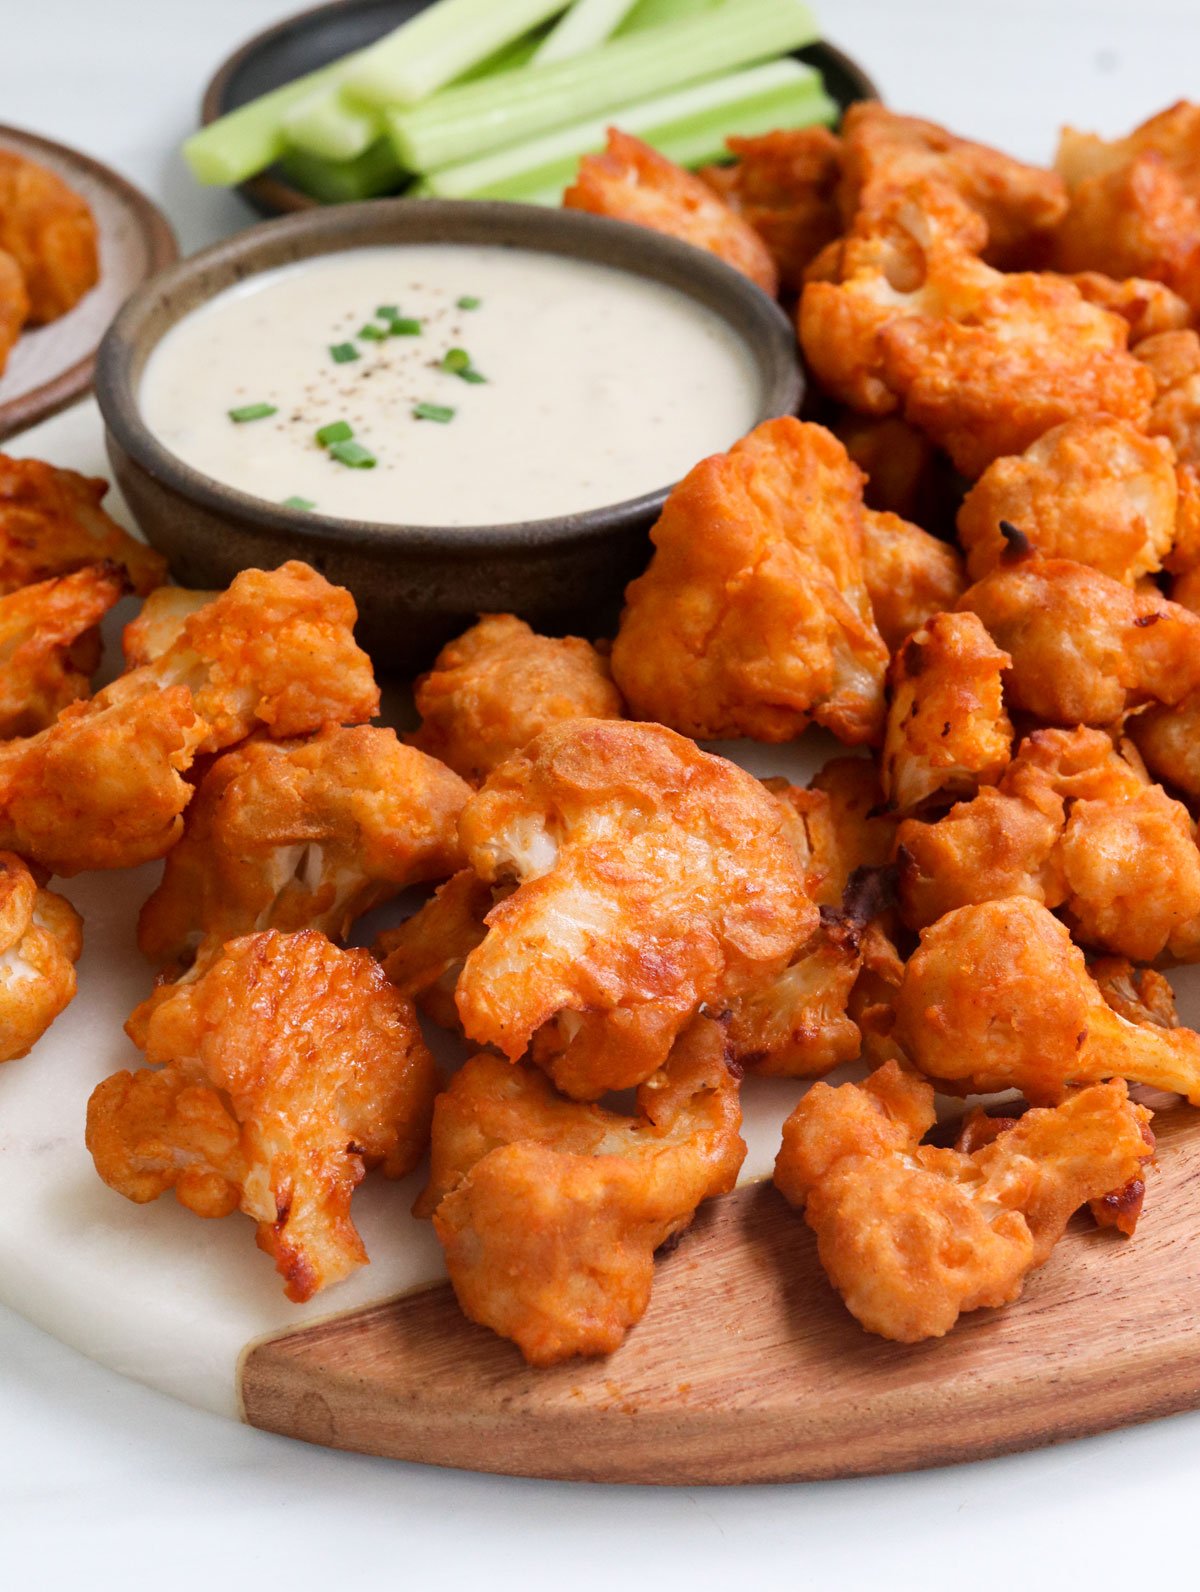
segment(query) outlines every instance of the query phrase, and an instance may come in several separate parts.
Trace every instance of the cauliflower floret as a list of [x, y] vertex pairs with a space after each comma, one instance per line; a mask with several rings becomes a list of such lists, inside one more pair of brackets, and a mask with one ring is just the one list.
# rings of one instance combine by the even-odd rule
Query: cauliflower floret
[[442, 649], [431, 671], [417, 680], [413, 695], [422, 723], [412, 742], [472, 782], [480, 782], [498, 765], [550, 725], [574, 718], [619, 719], [624, 708], [605, 659], [588, 641], [576, 637], [554, 638], [536, 634], [528, 625], [511, 614], [491, 614]]
[[1177, 294], [1160, 282], [1134, 277], [1118, 280], [1098, 272], [1087, 271], [1070, 274], [1067, 279], [1074, 284], [1087, 301], [1122, 317], [1129, 327], [1129, 348], [1134, 349], [1145, 339], [1160, 333], [1186, 328], [1192, 320], [1191, 307]]
[[467, 956], [486, 938], [488, 913], [507, 891], [488, 884], [468, 868], [455, 874], [415, 913], [398, 926], [381, 934], [374, 948], [389, 978], [434, 1021], [447, 1029], [462, 1031], [455, 1000], [455, 989]]
[[1086, 417], [1069, 421], [1045, 433], [1020, 456], [994, 460], [966, 496], [957, 519], [971, 580], [978, 581], [1004, 560], [1009, 544], [1001, 524], [1016, 525], [1042, 558], [1075, 560], [1129, 586], [1159, 570], [1175, 539], [1179, 492], [1173, 453], [1164, 439], [1147, 437], [1127, 423], [1102, 417]]
[[605, 152], [583, 157], [574, 183], [565, 191], [562, 202], [565, 207], [611, 217], [665, 233], [717, 255], [774, 297], [778, 289], [778, 274], [767, 245], [750, 224], [725, 203], [697, 176], [678, 166], [640, 140], [610, 126]]
[[11, 458], [0, 453], [0, 594], [93, 564], [113, 561], [125, 568], [134, 591], [144, 596], [166, 579], [166, 560], [123, 530], [100, 506], [109, 486], [105, 481], [54, 467], [39, 460]]
[[823, 127], [775, 130], [759, 137], [730, 137], [726, 147], [738, 158], [731, 164], [704, 167], [698, 175], [761, 236], [775, 264], [783, 286], [799, 293], [807, 266], [842, 230], [836, 192], [840, 176], [840, 140]]
[[27, 865], [12, 852], [0, 852], [0, 1063], [26, 1055], [76, 993], [75, 963], [82, 951], [82, 922], [72, 906], [63, 897], [41, 888]]
[[877, 627], [888, 649], [894, 652], [905, 638], [934, 616], [954, 607], [966, 587], [962, 558], [955, 548], [893, 514], [868, 510], [863, 517], [863, 576]]
[[1163, 332], [1138, 344], [1135, 356], [1150, 373], [1154, 384], [1154, 395], [1146, 428], [1152, 435], [1169, 439], [1179, 463], [1194, 469], [1200, 468], [1200, 336], [1193, 330]]
[[881, 767], [883, 788], [894, 811], [905, 815], [936, 798], [942, 800], [972, 792], [999, 779], [1009, 761], [1013, 731], [1002, 701], [1001, 675], [1012, 660], [996, 646], [974, 613], [939, 613], [906, 640], [894, 656], [889, 675], [890, 700]]
[[88, 203], [51, 170], [11, 150], [0, 150], [0, 247], [15, 259], [23, 276], [29, 300], [28, 318], [35, 324], [49, 323], [69, 311], [99, 280], [98, 230]]
[[391, 729], [327, 726], [309, 741], [255, 741], [220, 756], [203, 775], [186, 816], [183, 837], [167, 856], [162, 882], [142, 908], [137, 935], [142, 952], [159, 964], [185, 961], [200, 944], [271, 928], [288, 931], [314, 927], [336, 940], [344, 939], [354, 919], [411, 885], [446, 877], [463, 863], [456, 820], [470, 792], [465, 783], [436, 760], [399, 742]]
[[1115, 1077], [1186, 1095], [1192, 1104], [1200, 1106], [1200, 1036], [1187, 1028], [1168, 1029], [1131, 1022], [1109, 1007], [1065, 925], [1034, 899], [1014, 897], [956, 909], [922, 932], [919, 946], [908, 961], [896, 1000], [896, 1040], [917, 1067], [946, 1091], [987, 1092], [1016, 1088], [1034, 1103], [1054, 1104], [1065, 1099], [1073, 1087]]
[[367, 1166], [382, 1165], [386, 1176], [402, 1177], [418, 1163], [427, 1142], [437, 1074], [411, 1008], [366, 951], [338, 949], [316, 930], [287, 935], [269, 931], [229, 942], [197, 979], [161, 990], [144, 1020], [130, 1019], [150, 1067], [116, 1073], [97, 1086], [88, 1105], [87, 1142], [101, 1179], [125, 1197], [142, 1204], [173, 1188], [180, 1203], [202, 1216], [221, 1217], [239, 1208], [258, 1224], [258, 1246], [274, 1258], [289, 1298], [301, 1302], [368, 1261], [350, 1214], [351, 1197]]
[[169, 650], [182, 634], [184, 623], [196, 612], [218, 598], [222, 594], [215, 590], [196, 590], [175, 586], [162, 586], [153, 591], [145, 600], [136, 618], [126, 625], [122, 634], [122, 646], [126, 669], [131, 670], [153, 662]]
[[874, 622], [864, 575], [861, 476], [835, 438], [823, 428], [788, 417], [766, 422], [728, 451], [701, 462], [670, 495], [651, 536], [657, 550], [646, 573], [630, 585], [612, 658], [614, 676], [632, 711], [702, 739], [746, 735], [765, 741], [793, 740], [814, 719], [851, 745], [876, 740], [882, 732], [884, 676], [888, 654]]
[[1083, 1089], [1054, 1109], [1029, 1111], [972, 1154], [918, 1144], [933, 1118], [933, 1090], [890, 1064], [861, 1085], [814, 1085], [785, 1125], [783, 1146], [776, 1164], [776, 1182], [792, 1203], [802, 1205], [825, 1271], [855, 1318], [869, 1331], [905, 1344], [946, 1335], [962, 1312], [1009, 1303], [1019, 1295], [1027, 1272], [1045, 1263], [1078, 1206], [1140, 1176], [1154, 1152], [1147, 1140], [1150, 1112], [1129, 1100], [1123, 1081]]
[[461, 815], [460, 831], [471, 867], [487, 883], [517, 880], [518, 888], [490, 910], [487, 936], [466, 958], [455, 996], [466, 1036], [515, 1060], [529, 1050], [564, 1092], [581, 1099], [640, 1083], [662, 1065], [677, 1035], [703, 1005], [718, 1008], [776, 976], [817, 921], [779, 804], [751, 775], [661, 726], [580, 719], [546, 731], [492, 774]]
[[897, 821], [887, 809], [874, 761], [862, 756], [840, 756], [826, 763], [805, 789], [776, 778], [763, 781], [780, 802], [789, 821], [788, 833], [804, 873], [806, 891], [817, 905], [840, 911], [847, 888], [856, 872], [879, 870], [890, 861]]
[[645, 1312], [652, 1286], [654, 1251], [689, 1225], [699, 1204], [733, 1188], [744, 1154], [737, 1082], [727, 1067], [720, 1025], [700, 1018], [680, 1037], [664, 1067], [638, 1089], [636, 1116], [627, 1117], [593, 1106], [562, 1101], [536, 1069], [482, 1053], [468, 1062], [435, 1105], [430, 1184], [418, 1203], [418, 1213], [431, 1215], [457, 1297], [467, 1316], [515, 1342], [530, 1365], [547, 1366], [575, 1356], [610, 1354]]
[[1128, 733], [1154, 774], [1193, 799], [1200, 798], [1200, 692], [1193, 692], [1175, 707], [1153, 706], [1131, 717], [1128, 724]]
[[[830, 428], [843, 443], [852, 461], [865, 473], [864, 502], [878, 520], [890, 523], [916, 522], [910, 529], [942, 519], [942, 497], [947, 495], [941, 458], [929, 438], [896, 414], [878, 418], [844, 410], [831, 420]], [[876, 592], [872, 586], [872, 602], [876, 603]], [[869, 557], [869, 547], [864, 549], [864, 557]]]
[[118, 565], [95, 565], [0, 596], [0, 739], [32, 735], [47, 727], [64, 707], [89, 693], [90, 678], [100, 661], [99, 621], [125, 592], [125, 577]]

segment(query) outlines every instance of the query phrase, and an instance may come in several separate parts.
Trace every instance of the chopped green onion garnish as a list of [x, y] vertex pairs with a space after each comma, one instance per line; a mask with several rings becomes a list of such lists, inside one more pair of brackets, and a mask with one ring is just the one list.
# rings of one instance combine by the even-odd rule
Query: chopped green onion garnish
[[310, 511], [316, 507], [314, 502], [303, 497], [294, 495], [282, 500], [282, 506], [302, 511]]
[[456, 375], [465, 381], [474, 384], [486, 383], [486, 378], [472, 366], [470, 357], [466, 350], [459, 348], [452, 348], [445, 355], [440, 363], [440, 368], [447, 373]]
[[383, 341], [389, 335], [388, 328], [372, 324], [368, 324], [363, 326], [357, 334], [360, 339], [371, 341]]
[[488, 380], [482, 373], [472, 367], [457, 373], [462, 380], [471, 384], [485, 384]]
[[352, 468], [367, 469], [375, 467], [377, 461], [374, 455], [365, 447], [356, 440], [337, 442], [330, 447], [329, 452], [331, 457]]
[[413, 417], [419, 420], [424, 419], [444, 424], [450, 422], [454, 417], [456, 412], [453, 407], [427, 402], [418, 402], [412, 410]]
[[457, 307], [464, 310], [474, 310], [480, 307], [482, 301], [478, 297], [466, 295], [461, 297], [457, 300]]
[[277, 411], [277, 407], [267, 402], [258, 402], [228, 410], [228, 415], [231, 420], [238, 423], [248, 422], [274, 415]]
[[344, 342], [339, 344], [331, 346], [329, 351], [334, 361], [340, 364], [357, 360], [360, 356], [359, 352], [352, 342]]
[[382, 305], [377, 307], [375, 314], [381, 319], [389, 321], [394, 320], [399, 316], [399, 309], [398, 305]]
[[390, 322], [388, 330], [390, 336], [411, 336], [422, 335], [422, 324], [419, 319], [400, 317], [395, 317]]
[[349, 423], [342, 420], [328, 424], [318, 429], [315, 435], [315, 439], [320, 446], [328, 447], [335, 444], [347, 441], [353, 437], [353, 430]]

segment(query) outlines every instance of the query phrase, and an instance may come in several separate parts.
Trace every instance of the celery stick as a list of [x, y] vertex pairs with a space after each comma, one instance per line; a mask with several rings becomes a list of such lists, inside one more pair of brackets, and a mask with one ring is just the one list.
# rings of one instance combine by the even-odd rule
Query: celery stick
[[388, 120], [397, 156], [406, 168], [423, 174], [471, 157], [479, 151], [521, 142], [562, 125], [793, 50], [817, 37], [813, 17], [803, 0], [739, 0], [714, 12], [609, 42], [580, 56], [546, 65], [533, 64], [519, 73], [447, 90], [423, 105], [390, 113]]
[[382, 107], [409, 105], [428, 97], [475, 64], [565, 9], [566, 0], [438, 0], [365, 51], [345, 80], [351, 96], [366, 105]]
[[397, 192], [403, 184], [405, 175], [397, 163], [389, 140], [381, 137], [360, 156], [348, 161], [329, 161], [296, 149], [286, 150], [280, 162], [287, 177], [311, 197], [328, 204], [359, 201]]
[[570, 58], [596, 46], [611, 37], [638, 0], [575, 0], [539, 48], [533, 58], [536, 62], [545, 63]]
[[231, 186], [246, 180], [279, 158], [286, 145], [282, 120], [289, 110], [320, 89], [338, 83], [359, 57], [356, 53], [279, 88], [231, 112], [191, 135], [183, 145], [183, 155], [197, 180], [209, 186]]
[[504, 46], [483, 60], [476, 63], [454, 80], [453, 86], [469, 83], [526, 65], [534, 56], [547, 33], [546, 28], [539, 28]]
[[680, 20], [717, 9], [722, 4], [736, 3], [736, 0], [637, 0], [635, 6], [616, 31], [618, 37], [644, 29]]
[[645, 140], [677, 163], [691, 166], [723, 157], [727, 135], [754, 136], [781, 126], [804, 126], [835, 119], [836, 107], [826, 94], [816, 71], [788, 57], [614, 110], [607, 117], [576, 123], [525, 143], [428, 174], [421, 191], [447, 198], [538, 198], [547, 193], [560, 194], [574, 176], [581, 156], [604, 147], [609, 122]]
[[385, 131], [378, 111], [353, 105], [339, 85], [335, 84], [308, 95], [285, 114], [283, 121], [284, 136], [289, 143], [302, 151], [329, 161], [348, 161], [362, 155]]

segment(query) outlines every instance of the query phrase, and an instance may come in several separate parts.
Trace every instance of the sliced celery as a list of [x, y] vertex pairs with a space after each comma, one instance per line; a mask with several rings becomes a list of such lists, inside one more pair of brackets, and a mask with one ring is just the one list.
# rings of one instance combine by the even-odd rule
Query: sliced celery
[[534, 56], [543, 40], [547, 36], [548, 28], [538, 28], [516, 40], [507, 44], [484, 59], [476, 63], [454, 80], [453, 86], [469, 83], [526, 65]]
[[657, 26], [712, 11], [724, 4], [734, 4], [737, 0], [637, 0], [635, 6], [617, 30], [618, 37], [650, 27]]
[[361, 155], [350, 161], [328, 161], [296, 149], [287, 150], [280, 161], [287, 177], [312, 197], [326, 204], [360, 201], [395, 192], [401, 188], [405, 175], [396, 160], [389, 139], [381, 138]]
[[592, 48], [610, 38], [638, 0], [575, 0], [532, 57], [536, 62], [545, 63], [567, 59]]
[[481, 148], [500, 148], [527, 140], [561, 126], [798, 48], [817, 37], [814, 19], [804, 0], [740, 0], [712, 12], [612, 41], [576, 57], [546, 65], [532, 64], [521, 72], [450, 89], [425, 104], [390, 113], [388, 120], [398, 159], [408, 169], [424, 174], [471, 157]]
[[384, 132], [382, 117], [376, 110], [354, 105], [338, 84], [317, 90], [289, 110], [283, 118], [284, 136], [288, 143], [306, 153], [331, 161], [349, 161], [363, 154]]
[[437, 0], [361, 54], [345, 81], [352, 98], [366, 105], [382, 107], [411, 105], [430, 96], [474, 65], [564, 10], [566, 0]]
[[723, 157], [728, 135], [753, 136], [780, 126], [804, 126], [835, 119], [836, 111], [815, 70], [789, 58], [757, 66], [614, 110], [608, 117], [579, 122], [528, 142], [427, 174], [421, 191], [437, 197], [464, 198], [557, 199], [574, 176], [581, 157], [605, 146], [608, 121], [645, 140], [677, 163], [690, 166]]

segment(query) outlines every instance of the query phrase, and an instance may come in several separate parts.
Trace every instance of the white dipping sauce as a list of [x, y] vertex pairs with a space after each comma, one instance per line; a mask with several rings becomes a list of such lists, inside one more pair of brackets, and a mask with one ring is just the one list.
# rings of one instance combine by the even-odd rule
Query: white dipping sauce
[[[550, 517], [619, 502], [674, 483], [704, 456], [727, 448], [754, 424], [761, 392], [752, 356], [724, 320], [680, 292], [617, 269], [565, 257], [493, 246], [434, 244], [361, 248], [262, 273], [222, 293], [177, 323], [150, 354], [140, 386], [141, 414], [158, 438], [184, 462], [226, 484], [271, 502], [300, 498], [331, 515], [396, 523], [469, 526]], [[373, 468], [350, 468], [314, 440], [318, 428], [343, 420], [377, 461]], [[383, 306], [421, 323], [421, 333], [367, 341], [358, 335]], [[449, 349], [464, 349], [483, 382], [470, 382], [439, 367]], [[273, 405], [277, 413], [238, 424], [228, 411], [259, 403]], [[412, 416], [419, 402], [454, 408], [448, 424]], [[330, 349], [351, 342], [360, 357], [337, 364]], [[475, 308], [458, 307], [463, 297], [479, 300]]]

